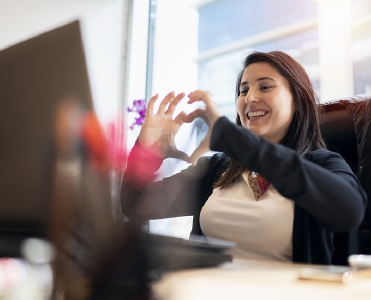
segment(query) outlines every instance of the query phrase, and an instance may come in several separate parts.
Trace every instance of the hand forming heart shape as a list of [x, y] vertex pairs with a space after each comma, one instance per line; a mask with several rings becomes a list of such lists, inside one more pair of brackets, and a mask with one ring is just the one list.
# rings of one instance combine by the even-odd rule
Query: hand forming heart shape
[[[173, 119], [173, 114], [178, 103], [184, 98], [185, 94], [181, 93], [177, 95], [173, 92], [167, 94], [160, 104], [157, 113], [154, 113], [154, 104], [158, 98], [157, 94], [151, 98], [148, 104], [146, 117], [141, 129], [138, 139], [139, 143], [145, 147], [150, 147], [154, 145], [161, 149], [162, 153], [165, 158], [169, 157], [178, 158], [191, 163], [195, 165], [199, 157], [206, 152], [210, 150], [209, 147], [212, 128], [217, 119], [221, 116], [216, 105], [212, 100], [209, 92], [200, 90], [196, 90], [188, 95], [189, 99], [188, 103], [202, 102], [206, 105], [204, 109], [199, 108], [188, 114], [181, 112]], [[178, 150], [175, 144], [174, 138], [183, 123], [190, 123], [199, 117], [205, 121], [209, 128], [206, 135], [198, 146], [190, 156], [182, 151]]]

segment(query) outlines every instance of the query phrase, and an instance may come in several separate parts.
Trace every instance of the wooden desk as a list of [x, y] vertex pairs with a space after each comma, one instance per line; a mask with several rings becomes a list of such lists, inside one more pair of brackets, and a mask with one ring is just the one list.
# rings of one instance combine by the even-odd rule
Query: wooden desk
[[200, 299], [225, 299], [229, 300], [240, 299], [276, 299], [299, 300], [312, 299], [319, 300], [324, 299], [371, 300], [371, 278], [363, 279], [356, 279], [346, 284], [333, 282], [326, 282], [310, 280], [302, 280], [298, 279], [300, 269], [310, 266], [287, 263], [280, 263], [262, 262], [242, 260], [234, 260], [233, 262], [224, 264], [216, 268], [196, 269], [166, 273], [161, 280], [153, 284], [154, 293], [161, 299], [181, 300]]

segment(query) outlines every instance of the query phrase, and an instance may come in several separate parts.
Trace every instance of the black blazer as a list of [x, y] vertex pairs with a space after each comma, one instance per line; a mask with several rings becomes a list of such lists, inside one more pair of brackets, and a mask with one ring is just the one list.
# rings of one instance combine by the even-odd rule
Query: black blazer
[[295, 202], [293, 232], [293, 262], [323, 264], [347, 264], [348, 255], [358, 253], [358, 227], [363, 219], [367, 202], [366, 195], [349, 166], [339, 154], [323, 149], [313, 151], [303, 158], [294, 150], [278, 144], [273, 144], [242, 127], [232, 123], [223, 116], [214, 125], [210, 145], [211, 150], [223, 152], [209, 157], [201, 157], [196, 166], [191, 166], [177, 174], [145, 187], [134, 184], [133, 178], [136, 162], [129, 157], [127, 169], [132, 176], [124, 176], [122, 188], [122, 206], [124, 214], [132, 218], [150, 219], [189, 215], [194, 216], [192, 233], [202, 234], [199, 221], [200, 211], [212, 192], [214, 183], [224, 170], [229, 157], [239, 161], [248, 169], [257, 172], [269, 180], [283, 196]]

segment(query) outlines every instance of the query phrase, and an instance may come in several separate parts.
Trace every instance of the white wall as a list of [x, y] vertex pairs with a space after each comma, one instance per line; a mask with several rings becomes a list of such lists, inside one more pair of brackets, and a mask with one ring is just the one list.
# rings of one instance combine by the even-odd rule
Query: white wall
[[0, 50], [4, 48], [75, 20], [79, 19], [81, 23], [94, 102], [98, 115], [102, 120], [110, 120], [116, 115], [119, 104], [122, 99], [122, 85], [121, 81], [122, 63], [122, 44], [124, 20], [124, 4], [126, 0], [0, 0]]

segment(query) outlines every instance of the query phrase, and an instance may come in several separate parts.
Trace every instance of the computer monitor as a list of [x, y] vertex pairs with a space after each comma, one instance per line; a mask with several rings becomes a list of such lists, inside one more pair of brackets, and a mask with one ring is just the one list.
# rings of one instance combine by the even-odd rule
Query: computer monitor
[[86, 109], [93, 109], [93, 105], [79, 21], [75, 21], [59, 28], [50, 31], [0, 51], [0, 256], [17, 255], [19, 248], [19, 241], [26, 237], [41, 236], [46, 236], [50, 213], [54, 137], [53, 133], [56, 108], [63, 99], [71, 96], [79, 100]]

